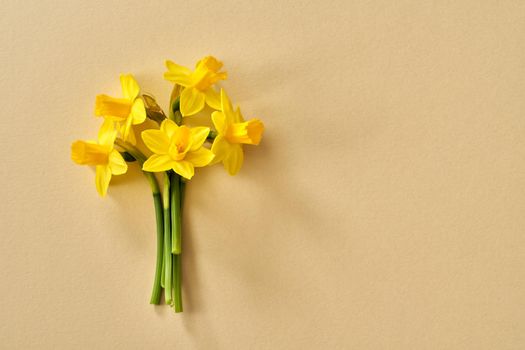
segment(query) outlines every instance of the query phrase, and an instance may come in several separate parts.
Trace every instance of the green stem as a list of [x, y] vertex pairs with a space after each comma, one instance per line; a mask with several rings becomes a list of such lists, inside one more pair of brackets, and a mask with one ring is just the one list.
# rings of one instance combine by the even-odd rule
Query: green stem
[[162, 201], [161, 196], [159, 192], [155, 193], [154, 191], [153, 195], [155, 208], [156, 219], [157, 233], [157, 243], [156, 262], [156, 266], [154, 282], [152, 293], [150, 301], [150, 304], [159, 304], [162, 292], [162, 286], [161, 279], [162, 275], [163, 255], [163, 236], [164, 230]]
[[[181, 288], [182, 284], [182, 256], [180, 253], [176, 258], [175, 272], [177, 270], [177, 277], [176, 281], [179, 288], [175, 290], [179, 292], [175, 294], [175, 312], [183, 312], [182, 299], [182, 292]], [[181, 226], [182, 224], [183, 213], [185, 194], [186, 182], [181, 176], [180, 181], [180, 212]]]
[[170, 182], [168, 173], [166, 173], [164, 177], [163, 199], [164, 219], [164, 259], [165, 293], [166, 304], [171, 305], [172, 301], [172, 272], [171, 241], [170, 204], [169, 196], [170, 192]]
[[162, 288], [165, 288], [165, 260], [163, 256], [162, 260], [161, 275], [161, 284]]
[[176, 312], [182, 312], [182, 288], [181, 281], [182, 283], [181, 272], [181, 237], [182, 225], [181, 202], [181, 198], [182, 194], [181, 189], [181, 177], [175, 173], [171, 173], [171, 186], [170, 190], [171, 194], [171, 207], [172, 241], [173, 267], [173, 305]]
[[182, 120], [182, 116], [180, 112], [180, 98], [178, 95], [176, 98], [171, 100], [170, 102], [169, 119], [173, 120], [174, 121], [179, 125], [181, 124]]
[[139, 162], [141, 166], [146, 161], [147, 157], [137, 148], [131, 144], [122, 140], [118, 138], [115, 140], [115, 144], [123, 149]]
[[[171, 252], [173, 253], [172, 258], [173, 268], [172, 272], [173, 282], [173, 290], [172, 295], [175, 312], [182, 312], [182, 295], [181, 284], [182, 280], [181, 263], [181, 237], [182, 225], [181, 202], [182, 198], [181, 183], [181, 178], [178, 174], [172, 173], [171, 178], [171, 186], [170, 197], [171, 205], [172, 243]], [[171, 95], [170, 102], [169, 118], [172, 120], [178, 125], [182, 125], [182, 116], [180, 112], [180, 88], [175, 85]]]
[[181, 205], [180, 176], [175, 173], [171, 173], [171, 213], [172, 235], [172, 241], [171, 252], [174, 254], [181, 254]]
[[186, 182], [186, 180], [185, 179], [181, 177], [180, 182], [180, 204], [181, 217], [181, 221], [182, 223], [183, 212], [185, 196]]
[[[163, 249], [164, 244], [163, 240], [164, 228], [164, 219], [163, 208], [159, 185], [154, 174], [150, 172], [143, 171], [143, 173], [149, 182], [152, 192], [155, 210], [157, 234], [156, 268], [155, 271], [154, 283], [150, 300], [150, 304], [159, 304], [164, 284], [162, 280], [163, 264]], [[145, 155], [142, 152], [132, 145], [119, 139], [116, 139], [115, 144], [122, 148], [138, 162], [142, 165], [146, 159]]]
[[173, 300], [174, 298], [174, 308], [176, 313], [183, 312], [182, 297], [182, 291], [181, 287], [182, 281], [182, 270], [181, 266], [182, 260], [182, 254], [173, 255], [174, 265], [174, 286], [175, 284]]
[[164, 244], [163, 240], [164, 228], [164, 217], [162, 201], [160, 190], [157, 180], [153, 173], [147, 172], [143, 172], [149, 181], [152, 191], [154, 203], [155, 211], [157, 234], [156, 267], [155, 272], [154, 283], [151, 297], [150, 304], [159, 304], [162, 292], [162, 288], [164, 287], [163, 274], [163, 254]]

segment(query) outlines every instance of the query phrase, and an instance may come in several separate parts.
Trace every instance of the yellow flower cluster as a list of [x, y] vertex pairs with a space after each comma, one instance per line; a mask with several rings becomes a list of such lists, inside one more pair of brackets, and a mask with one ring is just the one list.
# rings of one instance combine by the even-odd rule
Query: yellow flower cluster
[[[168, 70], [164, 75], [165, 79], [174, 83], [168, 116], [164, 113], [151, 95], [141, 95], [139, 85], [131, 74], [120, 75], [122, 97], [114, 97], [103, 94], [96, 96], [94, 114], [104, 119], [96, 141], [75, 141], [71, 148], [71, 159], [78, 164], [96, 166], [95, 184], [100, 196], [105, 196], [112, 176], [127, 173], [129, 162], [138, 161], [151, 186], [155, 207], [157, 230], [157, 255], [155, 276], [150, 303], [159, 304], [164, 290], [165, 302], [173, 307], [176, 312], [182, 312], [181, 263], [182, 243], [182, 211], [185, 183], [194, 176], [196, 168], [222, 163], [229, 174], [236, 175], [244, 162], [243, 144], [256, 145], [260, 143], [264, 128], [263, 123], [257, 119], [245, 121], [239, 108], [235, 109], [224, 89], [216, 90], [215, 84], [227, 78], [227, 72], [221, 71], [224, 64], [210, 55], [198, 61], [193, 71], [170, 61], [165, 62]], [[205, 126], [187, 126], [185, 117], [207, 112], [215, 129]], [[163, 173], [164, 182], [161, 190], [155, 173]], [[134, 127], [141, 125], [141, 139], [137, 140]], [[144, 145], [146, 153], [140, 149]]]
[[[179, 111], [182, 117], [192, 116], [204, 110], [206, 104], [212, 110], [210, 114], [215, 130], [205, 127], [189, 127], [168, 118], [162, 121], [159, 128], [145, 129], [141, 134], [143, 142], [152, 153], [143, 163], [142, 170], [149, 172], [162, 172], [172, 170], [186, 179], [190, 179], [194, 176], [195, 168], [222, 163], [229, 174], [236, 175], [244, 162], [242, 144], [259, 145], [264, 129], [263, 123], [259, 119], [244, 120], [239, 108], [234, 110], [231, 102], [224, 89], [216, 90], [215, 86], [219, 81], [227, 79], [227, 73], [221, 70], [224, 63], [209, 55], [198, 61], [193, 71], [171, 61], [166, 61], [167, 70], [164, 74], [165, 79], [174, 83], [181, 95], [175, 97], [178, 101]], [[103, 94], [96, 96], [94, 114], [104, 119], [97, 141], [76, 141], [72, 147], [72, 160], [78, 164], [96, 166], [96, 186], [99, 193], [105, 195], [112, 175], [124, 174], [127, 170], [127, 164], [114, 146], [116, 141], [121, 152], [129, 151], [125, 145], [136, 146], [137, 142], [133, 127], [146, 122], [148, 113], [137, 82], [131, 74], [122, 74], [120, 78], [122, 97], [114, 97]], [[212, 143], [209, 149], [203, 146], [208, 141]]]

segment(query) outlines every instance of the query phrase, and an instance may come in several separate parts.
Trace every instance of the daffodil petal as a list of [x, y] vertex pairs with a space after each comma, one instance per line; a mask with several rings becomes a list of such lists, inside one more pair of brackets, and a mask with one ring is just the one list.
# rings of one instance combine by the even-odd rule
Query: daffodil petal
[[164, 155], [168, 154], [170, 144], [170, 140], [168, 138], [165, 133], [160, 130], [152, 129], [144, 130], [141, 135], [145, 145], [153, 152], [160, 155]]
[[224, 89], [221, 89], [221, 109], [226, 118], [227, 123], [233, 123], [235, 115], [233, 109], [231, 102], [226, 93]]
[[209, 134], [210, 130], [210, 128], [206, 127], [195, 127], [190, 129], [190, 136], [192, 141], [191, 144], [189, 151], [194, 151], [200, 148], [202, 145], [206, 140]]
[[131, 114], [129, 118], [132, 118], [132, 124], [135, 125], [140, 124], [144, 122], [146, 118], [146, 112], [143, 100], [139, 98], [133, 102], [133, 103], [131, 111]]
[[195, 151], [188, 152], [185, 157], [184, 160], [186, 160], [190, 162], [196, 167], [203, 167], [209, 164], [213, 159], [215, 157], [213, 153], [208, 149], [201, 147], [201, 148]]
[[113, 121], [106, 119], [104, 119], [104, 121], [100, 129], [99, 128], [98, 139], [99, 144], [104, 145], [110, 145], [112, 146], [116, 137], [117, 131], [115, 127], [115, 123]]
[[226, 131], [227, 126], [226, 122], [226, 118], [223, 112], [216, 111], [214, 112], [213, 112], [211, 117], [216, 130], [219, 135], [224, 135]]
[[226, 158], [229, 153], [232, 146], [228, 143], [224, 137], [219, 135], [215, 139], [212, 145], [211, 151], [215, 156], [211, 163], [211, 164], [215, 164], [221, 161]]
[[219, 110], [221, 109], [221, 99], [220, 95], [215, 89], [211, 88], [210, 88], [205, 91], [204, 92], [206, 99], [205, 98], [206, 104], [207, 104], [212, 108]]
[[244, 121], [244, 119], [241, 112], [240, 107], [237, 107], [234, 114], [234, 118], [233, 118], [235, 123], [243, 123]]
[[168, 59], [165, 63], [168, 71], [164, 73], [164, 79], [174, 82], [185, 87], [191, 85], [191, 81], [190, 77], [191, 73], [191, 70], [185, 67], [178, 65]]
[[124, 141], [130, 141], [130, 136], [129, 136], [132, 131], [132, 118], [129, 117], [126, 121], [121, 127], [120, 132]]
[[184, 160], [180, 161], [177, 161], [173, 162], [172, 167], [173, 170], [178, 174], [187, 179], [191, 179], [193, 177], [194, 173], [194, 165], [188, 161]]
[[183, 90], [180, 97], [180, 111], [183, 116], [187, 116], [195, 114], [202, 110], [204, 108], [205, 100], [205, 96], [202, 92], [195, 88], [189, 87]]
[[128, 133], [126, 141], [135, 146], [137, 143], [135, 132], [135, 130], [131, 124], [130, 128], [129, 133]]
[[188, 68], [177, 64], [170, 60], [166, 60], [165, 65], [166, 63], [166, 66], [170, 72], [177, 73], [181, 75], [189, 75], [191, 74], [191, 70]]
[[140, 91], [139, 85], [138, 84], [134, 77], [130, 74], [122, 74], [120, 77], [121, 84], [123, 95], [126, 99], [128, 99], [132, 101], [137, 97]]
[[114, 150], [110, 153], [109, 158], [109, 166], [112, 174], [115, 175], [121, 175], [127, 172], [128, 166], [122, 156], [118, 151]]
[[223, 163], [225, 167], [229, 174], [233, 176], [233, 175], [237, 174], [241, 167], [243, 163], [243, 150], [241, 145], [237, 144], [231, 146], [230, 151], [227, 156], [223, 159]]
[[165, 133], [170, 140], [177, 131], [179, 127], [175, 122], [169, 119], [165, 119], [161, 124], [160, 129], [163, 133]]
[[110, 169], [109, 166], [105, 165], [99, 165], [97, 166], [96, 167], [96, 175], [95, 177], [96, 187], [99, 194], [104, 197], [106, 194], [108, 189], [112, 174]]
[[151, 172], [160, 172], [165, 171], [171, 169], [176, 162], [172, 160], [169, 155], [160, 155], [154, 154], [145, 161], [143, 165], [143, 170]]

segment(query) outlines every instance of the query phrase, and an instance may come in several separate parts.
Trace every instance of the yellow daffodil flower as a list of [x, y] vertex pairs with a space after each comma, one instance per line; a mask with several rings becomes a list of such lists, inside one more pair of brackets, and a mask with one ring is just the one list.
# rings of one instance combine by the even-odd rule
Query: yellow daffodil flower
[[191, 179], [194, 174], [194, 167], [203, 167], [209, 164], [213, 160], [214, 156], [212, 152], [202, 146], [211, 130], [207, 127], [200, 127], [190, 128], [186, 126], [179, 126], [171, 120], [167, 119], [161, 123], [160, 130], [152, 129], [146, 130], [142, 132], [142, 138], [146, 146], [154, 153], [143, 165], [143, 170], [151, 172], [157, 172], [166, 171], [172, 169], [178, 174], [187, 179]]
[[139, 96], [140, 89], [138, 83], [131, 74], [122, 74], [120, 78], [123, 96], [123, 98], [119, 98], [111, 97], [103, 94], [96, 96], [95, 109], [95, 115], [104, 117], [107, 120], [115, 122], [119, 128], [124, 141], [128, 141], [135, 145], [135, 137], [131, 126], [143, 123], [146, 118], [146, 112], [143, 100]]
[[101, 196], [105, 196], [111, 179], [112, 175], [120, 175], [126, 173], [128, 168], [127, 164], [120, 153], [114, 149], [114, 142], [117, 132], [114, 127], [114, 122], [106, 120], [101, 129], [98, 136], [98, 142], [90, 141], [77, 141], [72, 144], [72, 151], [71, 156], [73, 161], [81, 165], [91, 165], [96, 166], [96, 175], [95, 179], [97, 191]]
[[223, 89], [221, 89], [221, 111], [212, 112], [212, 120], [216, 129], [218, 134], [213, 143], [211, 150], [215, 155], [214, 163], [221, 162], [230, 175], [235, 175], [241, 168], [243, 161], [243, 153], [242, 144], [259, 145], [264, 129], [263, 123], [257, 119], [253, 119], [245, 122], [239, 108], [234, 111], [231, 102]]
[[215, 109], [220, 109], [220, 99], [219, 95], [213, 86], [218, 80], [224, 80], [228, 77], [226, 72], [219, 72], [223, 65], [222, 62], [211, 56], [207, 56], [198, 62], [194, 71], [182, 66], [178, 65], [171, 61], [166, 61], [166, 65], [168, 70], [164, 75], [165, 79], [180, 85], [184, 88], [181, 93], [180, 100], [180, 111], [183, 116], [189, 116], [197, 113], [204, 108], [205, 103]]

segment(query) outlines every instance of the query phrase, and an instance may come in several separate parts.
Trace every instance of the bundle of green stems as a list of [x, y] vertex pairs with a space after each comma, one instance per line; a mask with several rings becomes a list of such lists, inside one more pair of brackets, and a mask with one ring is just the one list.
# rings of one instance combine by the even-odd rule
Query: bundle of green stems
[[[177, 313], [183, 311], [182, 298], [182, 213], [186, 181], [174, 171], [170, 170], [163, 173], [162, 190], [154, 173], [143, 171], [150, 185], [152, 191], [155, 210], [157, 234], [156, 268], [150, 304], [160, 304], [163, 290], [166, 304], [172, 306]], [[141, 167], [147, 158], [139, 149], [127, 142], [117, 138], [115, 144], [121, 148], [124, 156], [128, 159], [132, 158], [138, 162]], [[182, 122], [182, 117], [179, 110], [179, 97], [170, 102], [170, 109], [169, 118], [175, 121], [180, 126]]]

